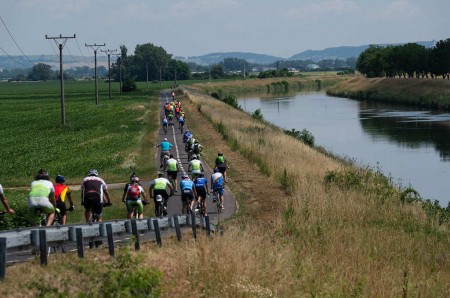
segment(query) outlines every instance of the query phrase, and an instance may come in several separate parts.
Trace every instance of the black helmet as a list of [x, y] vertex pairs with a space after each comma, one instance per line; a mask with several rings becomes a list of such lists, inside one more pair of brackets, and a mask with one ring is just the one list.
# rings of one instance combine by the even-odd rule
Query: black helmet
[[64, 176], [60, 175], [57, 175], [55, 179], [55, 182], [58, 183], [64, 183], [65, 181], [65, 180]]
[[38, 172], [36, 176], [35, 175], [35, 180], [50, 180], [50, 178], [47, 170], [41, 168]]
[[159, 172], [158, 174], [158, 178], [161, 177], [165, 176], [164, 175], [164, 173], [163, 172]]

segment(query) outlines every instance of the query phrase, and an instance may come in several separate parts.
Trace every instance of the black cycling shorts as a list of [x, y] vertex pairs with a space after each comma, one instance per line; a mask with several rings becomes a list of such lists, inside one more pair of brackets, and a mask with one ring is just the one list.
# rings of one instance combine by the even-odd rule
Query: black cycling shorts
[[203, 197], [201, 198], [206, 199], [206, 189], [202, 188], [200, 189], [196, 189], [196, 192], [198, 197]]
[[[168, 178], [169, 177], [170, 177], [174, 180], [177, 179], [177, 175], [178, 171], [167, 171]], [[175, 187], [174, 184], [173, 186]]]
[[56, 202], [56, 209], [57, 207], [60, 211], [60, 215], [62, 216], [66, 215], [67, 211], [66, 204], [63, 202], [59, 200], [57, 201]]
[[181, 191], [181, 198], [183, 203], [187, 201], [193, 200], [194, 198], [194, 194], [192, 189], [184, 189], [182, 190]]
[[102, 214], [102, 208], [103, 208], [99, 194], [95, 192], [96, 193], [91, 193], [87, 192], [85, 196], [83, 202], [83, 203], [85, 210], [87, 210], [91, 211], [95, 214], [100, 215]]
[[219, 166], [217, 167], [220, 173], [224, 174], [226, 170], [226, 166]]

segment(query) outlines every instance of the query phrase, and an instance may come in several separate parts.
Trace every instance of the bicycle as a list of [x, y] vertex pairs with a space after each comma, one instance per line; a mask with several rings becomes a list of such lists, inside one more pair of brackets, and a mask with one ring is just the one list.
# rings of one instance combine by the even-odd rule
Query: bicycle
[[222, 211], [222, 205], [220, 200], [220, 196], [218, 190], [213, 190], [213, 203], [216, 203], [216, 206], [217, 214], [220, 214]]
[[163, 128], [164, 134], [167, 134], [168, 124], [163, 124]]
[[[42, 207], [35, 207], [34, 210], [35, 218], [35, 222], [36, 226], [43, 227], [47, 226], [47, 215], [44, 211]], [[51, 226], [58, 226], [63, 225], [62, 222], [62, 216], [60, 212], [59, 208], [55, 208], [55, 213], [54, 218], [51, 224]], [[48, 251], [47, 255], [50, 255], [51, 249], [52, 247], [55, 253], [56, 253], [57, 248], [60, 247], [62, 252], [66, 252], [63, 244], [58, 245], [60, 246], [56, 246], [48, 247]], [[38, 255], [41, 253], [40, 252], [39, 248], [33, 248], [31, 251], [32, 255]]]
[[180, 133], [182, 134], [183, 133], [184, 123], [185, 122], [181, 122], [180, 124], [179, 122]]
[[[99, 218], [100, 219], [99, 215], [91, 211], [90, 212], [89, 220], [88, 218], [88, 223], [95, 223], [99, 222]], [[95, 246], [96, 248], [103, 244], [103, 241], [101, 240], [97, 240], [95, 241], [89, 241], [89, 246], [91, 249]], [[102, 205], [105, 208], [113, 205], [112, 204], [111, 202], [107, 203], [103, 202]]]
[[158, 217], [162, 218], [164, 215], [164, 211], [165, 207], [164, 204], [164, 200], [162, 196], [163, 195], [158, 194], [155, 199], [155, 215]]

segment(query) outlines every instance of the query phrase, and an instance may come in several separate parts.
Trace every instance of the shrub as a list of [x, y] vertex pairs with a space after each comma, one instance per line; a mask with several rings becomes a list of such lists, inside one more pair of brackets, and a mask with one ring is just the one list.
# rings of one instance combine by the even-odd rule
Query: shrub
[[284, 130], [284, 131], [286, 134], [295, 138], [307, 145], [311, 147], [313, 147], [315, 142], [315, 139], [312, 133], [305, 129], [304, 128], [301, 132], [297, 130], [293, 129], [291, 130]]
[[262, 111], [261, 113], [261, 109], [258, 108], [258, 109], [253, 112], [251, 116], [255, 119], [261, 121], [264, 119], [263, 116]]
[[122, 87], [122, 92], [133, 92], [137, 90], [137, 86], [134, 80], [130, 78], [123, 82]]

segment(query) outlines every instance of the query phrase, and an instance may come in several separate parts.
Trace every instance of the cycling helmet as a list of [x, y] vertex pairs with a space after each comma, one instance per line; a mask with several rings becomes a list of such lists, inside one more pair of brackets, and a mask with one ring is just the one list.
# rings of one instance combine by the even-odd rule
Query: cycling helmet
[[48, 171], [44, 169], [43, 170], [42, 168], [38, 170], [38, 174], [41, 175], [48, 175]]
[[165, 176], [164, 175], [164, 173], [160, 172], [158, 174], [158, 178]]
[[197, 155], [193, 154], [191, 158], [193, 159], [197, 159], [198, 158]]
[[213, 172], [215, 173], [220, 172], [218, 168], [215, 168]]
[[198, 174], [198, 177], [204, 177], [204, 173], [202, 172]]
[[55, 182], [58, 183], [64, 183], [65, 181], [65, 180], [64, 176], [60, 175], [57, 175], [55, 179]]
[[88, 173], [88, 176], [98, 176], [98, 171], [95, 169], [90, 169]]
[[182, 179], [189, 179], [189, 176], [187, 175], [182, 175]]
[[219, 156], [222, 156], [223, 154], [220, 150], [218, 153]]
[[133, 182], [139, 183], [139, 178], [137, 176], [133, 176], [131, 179], [132, 183]]
[[132, 175], [130, 175], [130, 181], [132, 182], [133, 177], [136, 177], [136, 175], [133, 171]]
[[167, 141], [167, 138], [164, 138], [164, 141]]

